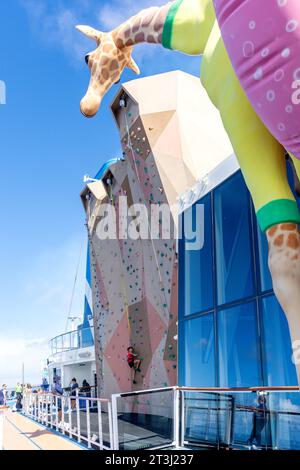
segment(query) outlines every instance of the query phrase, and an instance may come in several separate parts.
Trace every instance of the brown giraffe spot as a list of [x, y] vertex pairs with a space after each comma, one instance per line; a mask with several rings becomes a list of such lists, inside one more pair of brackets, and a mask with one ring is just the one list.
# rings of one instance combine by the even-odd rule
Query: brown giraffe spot
[[134, 44], [133, 38], [132, 40], [131, 38], [126, 41], [126, 46], [133, 46]]
[[289, 234], [288, 239], [287, 246], [290, 248], [294, 249], [298, 249], [300, 245], [299, 238], [296, 234]]
[[108, 64], [109, 60], [110, 59], [106, 56], [103, 56], [101, 59], [101, 67], [102, 67]]
[[154, 25], [154, 31], [157, 32], [162, 31], [163, 29], [164, 23], [158, 23]]
[[276, 232], [278, 228], [278, 225], [273, 226], [271, 229], [267, 230], [269, 231], [267, 232], [270, 237], [273, 237]]
[[107, 80], [109, 77], [109, 73], [107, 69], [103, 69], [102, 72], [102, 76], [104, 80]]
[[140, 28], [141, 22], [139, 18], [137, 22], [132, 28], [132, 33], [134, 34], [138, 32]]
[[110, 65], [110, 71], [113, 71], [118, 69], [119, 65], [117, 60], [113, 60]]
[[123, 32], [125, 38], [128, 39], [130, 36], [131, 31], [131, 27], [129, 25], [126, 30], [125, 28], [124, 34]]
[[147, 42], [150, 43], [155, 43], [156, 41], [154, 36], [152, 35], [148, 35], [147, 38]]
[[137, 43], [144, 42], [145, 40], [145, 34], [142, 32], [140, 33], [135, 36], [135, 40]]
[[154, 30], [157, 32], [162, 30], [165, 22], [166, 16], [166, 12], [162, 8], [160, 12], [157, 16], [155, 20]]
[[296, 254], [290, 259], [293, 261], [298, 259], [298, 254]]
[[284, 239], [284, 235], [282, 234], [277, 237], [276, 238], [274, 242], [274, 246], [279, 247], [281, 247], [283, 244]]
[[116, 46], [120, 49], [121, 49], [126, 46], [125, 45], [125, 44], [121, 38], [117, 38], [116, 42]]
[[290, 223], [286, 223], [281, 225], [281, 229], [285, 231], [292, 231], [296, 230], [297, 227], [296, 224]]

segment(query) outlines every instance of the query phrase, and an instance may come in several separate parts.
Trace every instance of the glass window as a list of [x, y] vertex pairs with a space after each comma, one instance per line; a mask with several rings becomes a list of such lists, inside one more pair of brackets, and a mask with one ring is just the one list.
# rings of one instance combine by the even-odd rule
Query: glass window
[[267, 239], [266, 234], [262, 232], [259, 226], [257, 226], [258, 240], [258, 256], [260, 271], [260, 275], [261, 291], [264, 292], [272, 289], [272, 280], [270, 272], [268, 265], [268, 243]]
[[269, 386], [288, 386], [297, 385], [296, 369], [292, 361], [292, 348], [288, 325], [285, 315], [274, 295], [261, 300], [263, 330], [264, 364], [265, 378], [265, 383]]
[[213, 314], [208, 314], [196, 319], [189, 320], [185, 322], [185, 386], [191, 386], [198, 387], [215, 386], [215, 349], [214, 326], [214, 319]]
[[[213, 309], [213, 264], [212, 241], [211, 199], [210, 194], [185, 212], [184, 219], [185, 238], [184, 249], [184, 314], [189, 315], [199, 313], [202, 311]], [[199, 250], [188, 249], [193, 246], [188, 239], [188, 226], [193, 227], [193, 231], [198, 224], [198, 228], [201, 222], [204, 224], [204, 245]], [[204, 206], [204, 220], [199, 221], [200, 211], [196, 212], [196, 208], [202, 205]], [[193, 218], [189, 222], [188, 218]], [[197, 236], [200, 237], [200, 231]]]
[[218, 305], [220, 305], [252, 295], [254, 293], [253, 258], [252, 254], [251, 233], [250, 199], [243, 179], [240, 172], [239, 172], [218, 188], [215, 192], [215, 209], [216, 243], [217, 279]]
[[244, 304], [225, 310], [218, 312], [219, 353], [220, 387], [246, 387], [250, 386], [261, 385], [261, 380], [259, 354], [259, 344], [256, 308], [256, 302]]

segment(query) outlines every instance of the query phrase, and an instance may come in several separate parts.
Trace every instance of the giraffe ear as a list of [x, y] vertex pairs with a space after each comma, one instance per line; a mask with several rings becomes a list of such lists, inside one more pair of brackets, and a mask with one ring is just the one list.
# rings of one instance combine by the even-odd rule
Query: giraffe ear
[[83, 25], [78, 25], [77, 24], [76, 29], [91, 39], [95, 40], [98, 44], [101, 42], [102, 34], [101, 32], [91, 27]]
[[130, 59], [127, 64], [126, 67], [127, 67], [132, 70], [138, 75], [140, 75], [140, 73], [141, 73], [139, 68], [137, 64], [136, 63], [133, 58], [130, 58]]

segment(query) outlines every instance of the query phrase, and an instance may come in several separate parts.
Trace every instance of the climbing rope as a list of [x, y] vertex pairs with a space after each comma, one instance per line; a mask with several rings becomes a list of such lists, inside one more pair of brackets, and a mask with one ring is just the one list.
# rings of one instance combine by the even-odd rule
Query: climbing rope
[[74, 299], [75, 295], [75, 291], [78, 279], [79, 270], [80, 268], [83, 250], [83, 248], [85, 240], [83, 239], [81, 243], [81, 245], [76, 270], [71, 296], [68, 313], [67, 319], [66, 321], [65, 332], [67, 332], [69, 319], [70, 319], [73, 307]]

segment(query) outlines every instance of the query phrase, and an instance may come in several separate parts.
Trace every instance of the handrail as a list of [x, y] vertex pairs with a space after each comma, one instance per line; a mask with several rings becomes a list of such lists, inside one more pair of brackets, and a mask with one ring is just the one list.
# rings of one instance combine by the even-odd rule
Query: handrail
[[271, 391], [281, 391], [300, 392], [299, 386], [270, 386], [244, 387], [234, 387], [230, 388], [222, 387], [193, 387], [177, 386], [169, 387], [128, 392], [113, 394], [118, 397], [123, 397], [137, 395], [142, 395], [155, 393], [161, 391], [169, 391], [176, 390], [180, 391], [203, 392], [230, 392], [235, 393], [246, 392]]
[[[97, 398], [80, 396], [77, 392], [75, 396], [60, 395], [50, 392], [41, 391], [40, 393], [25, 393], [23, 399], [23, 414], [32, 419], [73, 439], [76, 439], [80, 443], [85, 442], [89, 449], [96, 448], [100, 450], [113, 450], [112, 412], [110, 400], [105, 398]], [[92, 420], [91, 409], [97, 410], [97, 420]], [[106, 424], [106, 429], [102, 417], [103, 412], [107, 415]], [[105, 428], [106, 437], [104, 445], [104, 432]], [[107, 409], [104, 409], [104, 405], [107, 405]]]
[[[55, 340], [63, 336], [72, 334], [73, 333], [78, 333], [78, 332], [77, 328], [76, 330], [72, 330], [62, 334], [56, 336], [50, 339], [49, 343], [50, 341], [50, 343]], [[90, 328], [86, 328], [87, 331]], [[82, 329], [81, 331], [83, 331]]]
[[[85, 342], [83, 335], [88, 332], [91, 332], [91, 329], [88, 327], [84, 328], [75, 330], [67, 332], [50, 339], [49, 343], [49, 347], [52, 355], [55, 355], [63, 352], [77, 350], [82, 348], [93, 347], [93, 342], [91, 341], [89, 345], [83, 345]], [[65, 342], [67, 344], [64, 346]]]
[[177, 387], [176, 389], [184, 391], [215, 392], [246, 392], [269, 391], [291, 391], [291, 392], [295, 391], [299, 392], [300, 390], [298, 386], [259, 386], [255, 387], [248, 387], [250, 388], [242, 387], [227, 388], [209, 387]]
[[[61, 398], [62, 396], [61, 395], [50, 392], [43, 392], [45, 391], [38, 393], [29, 392], [31, 393], [25, 393], [25, 395], [41, 396], [45, 396], [56, 397]], [[82, 400], [88, 400], [94, 402], [99, 401], [105, 403], [109, 403], [110, 401], [110, 400], [105, 398], [87, 397], [82, 396], [78, 395], [81, 401]], [[75, 400], [76, 396], [74, 395], [75, 396], [71, 396], [70, 398]]]

